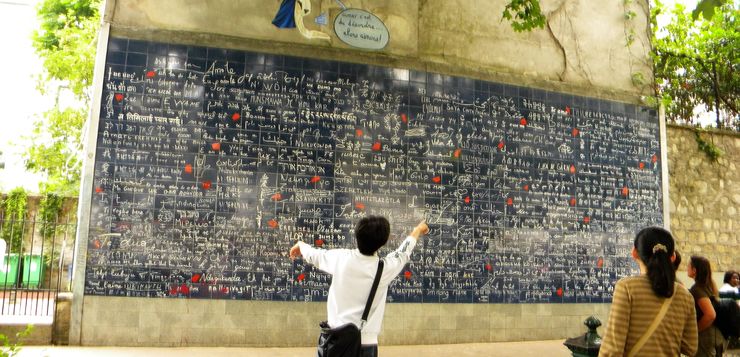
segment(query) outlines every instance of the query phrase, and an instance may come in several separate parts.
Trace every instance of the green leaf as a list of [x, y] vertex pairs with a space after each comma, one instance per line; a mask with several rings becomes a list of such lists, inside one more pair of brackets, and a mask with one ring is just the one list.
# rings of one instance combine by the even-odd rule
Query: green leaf
[[505, 7], [502, 17], [510, 21], [513, 29], [517, 32], [530, 31], [535, 28], [543, 28], [547, 20], [541, 10], [539, 0], [512, 0]]
[[727, 0], [700, 0], [696, 7], [692, 13], [692, 19], [697, 20], [700, 14], [706, 19], [710, 19], [714, 16], [715, 8], [720, 7], [725, 4]]

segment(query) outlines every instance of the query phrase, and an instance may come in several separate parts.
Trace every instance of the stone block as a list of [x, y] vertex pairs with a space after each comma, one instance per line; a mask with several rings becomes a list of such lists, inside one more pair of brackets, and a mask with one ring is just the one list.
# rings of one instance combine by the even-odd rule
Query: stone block
[[[418, 336], [417, 334], [417, 339], [413, 340], [416, 345], [416, 343], [424, 345], [433, 344], [438, 344], [440, 336], [443, 332], [439, 330], [429, 329], [420, 330]], [[447, 331], [443, 333], [449, 336], [453, 334]]]
[[100, 327], [92, 331], [91, 336], [91, 340], [94, 341], [94, 345], [103, 346], [139, 346], [139, 333], [138, 328], [115, 326], [110, 326], [106, 327]]
[[280, 316], [272, 316], [268, 315], [262, 324], [266, 330], [282, 330], [287, 329], [292, 327], [288, 320], [289, 316], [288, 315]]
[[506, 328], [506, 316], [502, 315], [496, 315], [490, 314], [488, 315], [489, 319], [489, 325], [491, 329], [502, 329]]
[[[401, 316], [388, 316], [387, 313], [383, 320], [383, 326], [382, 324], [383, 331], [402, 331], [405, 325], [404, 322], [405, 318]], [[441, 327], [444, 328], [444, 326]]]
[[264, 333], [265, 335], [265, 330], [261, 329], [254, 330], [253, 328], [248, 330], [244, 330], [244, 338], [243, 343], [247, 346], [265, 346], [263, 339]]
[[524, 315], [521, 316], [518, 324], [520, 328], [526, 328], [528, 329], [542, 327], [544, 323], [544, 325], [548, 325], [546, 317], [539, 317], [535, 315]]
[[520, 325], [521, 317], [519, 317], [507, 316], [506, 318], [505, 316], [505, 321], [506, 329], [516, 329], [520, 328]]
[[225, 310], [226, 300], [218, 299], [189, 299], [186, 305], [187, 309], [185, 310], [189, 313], [195, 314], [204, 313], [208, 313], [220, 315], [225, 315]]
[[509, 336], [508, 331], [510, 331], [509, 329], [505, 328], [492, 328], [489, 332], [489, 341], [492, 342], [500, 342], [509, 341]]
[[434, 314], [439, 315], [439, 304], [429, 304], [413, 303], [408, 304], [404, 304], [405, 309], [403, 311], [404, 316], [420, 316], [428, 314]]
[[85, 321], [94, 325], [104, 327], [122, 327], [137, 328], [139, 325], [139, 312], [133, 311], [109, 310], [101, 310], [94, 319]]
[[496, 314], [502, 314], [506, 316], [521, 316], [524, 305], [522, 304], [493, 304], [491, 310], [491, 311], [495, 311]]

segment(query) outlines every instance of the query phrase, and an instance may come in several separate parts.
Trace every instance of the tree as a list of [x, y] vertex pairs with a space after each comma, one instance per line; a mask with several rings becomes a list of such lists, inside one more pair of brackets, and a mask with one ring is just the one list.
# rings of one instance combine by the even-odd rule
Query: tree
[[0, 228], [0, 237], [6, 241], [8, 248], [11, 253], [20, 253], [22, 248], [24, 232], [28, 229], [25, 222], [27, 207], [27, 192], [21, 187], [17, 187], [8, 193], [6, 197], [0, 201], [0, 208], [2, 211], [2, 225]]
[[[690, 12], [683, 6], [678, 3], [672, 11], [672, 21], [661, 30], [653, 22], [653, 56], [655, 68], [655, 78], [656, 94], [665, 106], [667, 117], [670, 121], [692, 123], [694, 116], [694, 108], [702, 106], [715, 113], [716, 127], [739, 130], [740, 86], [740, 25], [738, 19], [739, 9], [731, 1], [713, 9], [711, 18], [704, 18], [705, 12], [694, 21]], [[657, 0], [651, 15], [653, 19], [665, 9]]]
[[[99, 27], [99, 10], [100, 0], [44, 0], [39, 6], [37, 14], [41, 22], [40, 29], [35, 32], [33, 39], [35, 50], [44, 62], [44, 73], [40, 76], [38, 87], [43, 94], [54, 95], [57, 99], [57, 105], [45, 113], [35, 123], [30, 149], [25, 154], [26, 166], [30, 171], [44, 173], [47, 177], [40, 187], [42, 192], [53, 192], [64, 195], [76, 195], [79, 188], [82, 152], [82, 128], [85, 122], [90, 104], [97, 31]], [[76, 106], [64, 108], [60, 106], [58, 98], [65, 93], [71, 93], [78, 102]]]

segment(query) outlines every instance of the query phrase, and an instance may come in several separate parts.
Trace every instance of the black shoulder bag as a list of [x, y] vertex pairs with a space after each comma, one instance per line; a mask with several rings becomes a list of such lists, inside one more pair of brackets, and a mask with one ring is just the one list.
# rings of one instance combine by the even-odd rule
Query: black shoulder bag
[[361, 330], [364, 326], [367, 320], [374, 297], [378, 287], [384, 264], [382, 258], [378, 263], [378, 267], [361, 320], [361, 326], [358, 328], [354, 323], [348, 323], [335, 328], [330, 328], [326, 320], [320, 323], [321, 333], [318, 342], [318, 357], [351, 357], [360, 356], [361, 352]]

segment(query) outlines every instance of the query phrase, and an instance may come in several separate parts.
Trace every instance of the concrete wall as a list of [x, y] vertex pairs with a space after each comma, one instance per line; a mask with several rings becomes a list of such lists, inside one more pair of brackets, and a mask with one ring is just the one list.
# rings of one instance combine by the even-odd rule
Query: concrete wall
[[[349, 48], [332, 35], [331, 41], [308, 41], [295, 30], [278, 30], [270, 23], [281, 1], [183, 0], [119, 0], [106, 3], [104, 20], [110, 24], [112, 36], [250, 50], [422, 70], [502, 82], [632, 103], [640, 103], [640, 96], [649, 89], [632, 79], [653, 77], [648, 59], [647, 1], [639, 0], [627, 5], [620, 1], [598, 2], [587, 0], [542, 0], [543, 9], [549, 20], [547, 27], [530, 33], [515, 33], [501, 15], [505, 2], [485, 0], [342, 0], [349, 7], [365, 9], [377, 15], [389, 28], [392, 42], [381, 52], [360, 51]], [[201, 345], [228, 346], [306, 346], [315, 344], [318, 332], [317, 323], [325, 318], [325, 305], [321, 303], [290, 303], [249, 301], [149, 299], [85, 296], [73, 309], [71, 343], [89, 345], [138, 345], [165, 346]], [[609, 304], [390, 304], [386, 310], [380, 344], [419, 344], [561, 339], [585, 333], [583, 319], [594, 314], [605, 323]], [[313, 13], [305, 18], [308, 28], [332, 33], [331, 26], [319, 27], [312, 23], [315, 16], [325, 11], [331, 18], [341, 10], [335, 0], [312, 0]], [[626, 47], [627, 36], [634, 32], [635, 42]], [[627, 10], [637, 14], [633, 20], [625, 20]]]
[[[318, 323], [326, 318], [325, 303], [302, 303], [216, 300], [154, 299], [107, 297], [85, 297], [81, 345], [162, 346], [310, 346], [315, 344], [319, 333]], [[582, 322], [590, 315], [597, 315], [604, 323], [609, 309], [609, 304], [388, 304], [378, 343], [386, 345], [432, 344], [561, 339], [582, 335], [586, 330]]]

